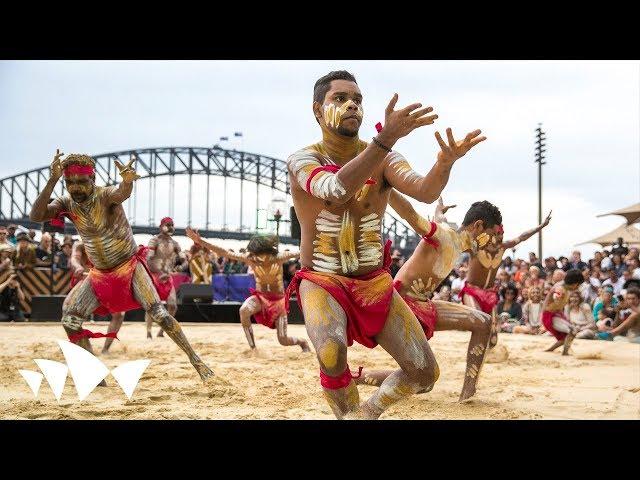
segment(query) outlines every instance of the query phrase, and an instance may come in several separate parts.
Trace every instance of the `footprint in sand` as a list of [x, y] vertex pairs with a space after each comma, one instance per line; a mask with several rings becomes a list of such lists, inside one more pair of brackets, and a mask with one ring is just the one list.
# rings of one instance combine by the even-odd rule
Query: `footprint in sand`
[[603, 355], [601, 351], [597, 351], [593, 352], [590, 352], [579, 354], [575, 356], [576, 359], [587, 360], [599, 360], [603, 359]]

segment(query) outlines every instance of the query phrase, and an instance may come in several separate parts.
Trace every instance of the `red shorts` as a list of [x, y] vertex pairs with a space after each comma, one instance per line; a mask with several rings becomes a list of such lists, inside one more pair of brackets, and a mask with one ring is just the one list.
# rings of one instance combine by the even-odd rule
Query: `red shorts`
[[463, 295], [467, 294], [474, 298], [478, 303], [483, 312], [491, 315], [494, 308], [497, 304], [499, 299], [495, 289], [483, 289], [470, 284], [467, 282], [459, 294], [462, 299]]
[[[414, 314], [420, 323], [428, 340], [434, 335], [434, 333], [437, 320], [437, 312], [435, 307], [432, 302], [428, 300], [424, 301], [420, 301], [404, 295], [402, 297]], [[395, 288], [399, 293], [402, 285], [400, 281], [395, 281], [394, 284]]]
[[343, 309], [347, 317], [347, 345], [351, 346], [354, 340], [366, 347], [373, 348], [378, 345], [375, 338], [383, 328], [389, 313], [393, 294], [393, 281], [388, 269], [390, 262], [389, 252], [391, 243], [389, 240], [385, 246], [383, 267], [367, 274], [356, 277], [348, 277], [330, 273], [316, 272], [307, 268], [297, 271], [286, 291], [286, 308], [288, 312], [288, 299], [295, 290], [302, 311], [302, 305], [298, 291], [300, 282], [304, 279], [308, 280], [326, 290]]
[[542, 316], [542, 323], [547, 330], [558, 340], [562, 340], [566, 337], [567, 333], [557, 331], [553, 327], [553, 317], [559, 317], [567, 320], [563, 312], [557, 311], [558, 312], [548, 311], [543, 311]]
[[257, 297], [260, 302], [262, 308], [261, 311], [253, 315], [256, 322], [272, 329], [276, 328], [276, 320], [280, 317], [286, 315], [285, 304], [285, 297], [284, 293], [277, 293], [261, 292], [251, 288], [250, 290], [251, 294]]

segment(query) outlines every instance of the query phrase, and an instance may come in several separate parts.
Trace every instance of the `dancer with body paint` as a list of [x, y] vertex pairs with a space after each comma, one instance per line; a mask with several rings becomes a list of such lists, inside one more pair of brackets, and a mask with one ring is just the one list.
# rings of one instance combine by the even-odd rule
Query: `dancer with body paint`
[[[180, 256], [181, 250], [180, 246], [176, 240], [172, 238], [175, 232], [174, 221], [169, 217], [164, 217], [160, 223], [160, 230], [159, 234], [151, 238], [148, 243], [147, 262], [152, 273], [158, 289], [158, 293], [161, 301], [166, 304], [166, 308], [170, 315], [175, 316], [177, 309], [177, 303], [176, 294], [171, 275], [172, 273], [185, 270], [186, 266], [186, 259]], [[147, 338], [152, 339], [152, 317], [146, 312], [145, 317], [147, 332]], [[159, 337], [163, 337], [163, 331], [161, 328], [157, 335]]]
[[249, 345], [252, 350], [256, 347], [251, 321], [252, 316], [260, 324], [272, 329], [276, 329], [278, 342], [284, 346], [299, 345], [304, 353], [310, 351], [308, 343], [305, 339], [287, 336], [288, 319], [285, 304], [283, 281], [283, 263], [300, 255], [296, 253], [278, 254], [278, 238], [273, 235], [265, 235], [255, 236], [248, 242], [246, 254], [237, 254], [212, 244], [202, 239], [197, 231], [187, 227], [186, 233], [195, 243], [220, 256], [247, 264], [252, 267], [256, 283], [256, 289], [251, 289], [251, 294], [240, 307], [240, 319]]
[[[491, 332], [491, 316], [473, 308], [450, 302], [430, 299], [435, 289], [449, 275], [461, 253], [466, 252], [477, 253], [477, 237], [483, 233], [492, 230], [500, 221], [498, 208], [488, 202], [475, 202], [467, 212], [461, 228], [456, 231], [449, 227], [443, 214], [451, 207], [445, 207], [440, 199], [432, 222], [419, 215], [409, 201], [395, 190], [390, 193], [389, 204], [422, 238], [414, 252], [401, 267], [394, 280], [394, 286], [411, 309], [423, 328], [426, 338], [430, 339], [435, 331], [454, 330], [471, 332], [467, 353], [467, 363], [463, 387], [459, 398], [461, 402], [475, 395], [478, 380], [486, 355]], [[356, 383], [379, 386], [393, 371], [370, 371], [365, 368]]]
[[[403, 156], [392, 150], [393, 144], [417, 128], [433, 123], [438, 115], [430, 115], [433, 109], [417, 103], [395, 111], [398, 94], [394, 95], [385, 112], [385, 124], [370, 144], [358, 139], [358, 133], [363, 119], [362, 96], [354, 77], [346, 71], [337, 71], [320, 78], [314, 86], [313, 112], [322, 131], [322, 140], [291, 155], [287, 161], [294, 205], [301, 225], [301, 262], [304, 268], [297, 272], [288, 288], [287, 295], [296, 292], [305, 320], [306, 329], [317, 353], [320, 366], [320, 380], [326, 399], [337, 418], [378, 418], [388, 407], [420, 390], [430, 388], [439, 377], [438, 367], [419, 322], [394, 288], [388, 270], [390, 241], [383, 247], [381, 232], [382, 219], [392, 187], [427, 204], [436, 201], [447, 182], [453, 163], [484, 139], [477, 130], [467, 135], [463, 141], [455, 141], [451, 129], [447, 129], [448, 145], [435, 133], [442, 148], [431, 171], [425, 177], [416, 173]], [[377, 391], [362, 405], [347, 362], [347, 348], [354, 340], [370, 349], [379, 344], [398, 362], [400, 368], [384, 380]]]
[[[68, 216], [74, 224], [82, 240], [88, 258], [92, 264], [87, 279], [75, 285], [64, 301], [62, 323], [69, 340], [92, 352], [89, 338], [105, 337], [82, 328], [83, 323], [91, 313], [122, 312], [143, 307], [185, 353], [202, 379], [206, 380], [214, 375], [193, 350], [177, 321], [169, 314], [160, 301], [153, 279], [146, 264], [145, 247], [137, 247], [122, 204], [131, 194], [134, 181], [139, 178], [133, 166], [134, 158], [125, 166], [115, 161], [123, 181], [117, 186], [102, 187], [95, 184], [95, 160], [89, 156], [82, 154], [72, 154], [61, 160], [62, 153], [57, 151], [52, 163], [50, 178], [34, 203], [30, 215], [30, 220], [41, 222]], [[63, 174], [67, 195], [48, 203], [56, 185]]]
[[499, 221], [494, 228], [479, 235], [476, 240], [478, 244], [478, 250], [470, 259], [466, 282], [459, 295], [463, 300], [463, 304], [477, 309], [492, 316], [492, 332], [489, 346], [491, 350], [497, 343], [497, 337], [499, 328], [496, 307], [499, 299], [495, 283], [496, 273], [502, 261], [504, 251], [514, 247], [540, 231], [549, 224], [551, 217], [551, 210], [542, 224], [519, 235], [515, 239], [504, 241], [503, 234], [502, 217], [498, 210]]
[[555, 283], [548, 293], [543, 303], [541, 317], [543, 326], [558, 340], [551, 347], [545, 350], [549, 352], [553, 351], [560, 346], [564, 344], [562, 355], [568, 355], [570, 347], [579, 328], [571, 323], [564, 314], [564, 308], [568, 302], [570, 293], [577, 290], [584, 280], [581, 270], [576, 269], [572, 269], [567, 272], [565, 277], [562, 281]]

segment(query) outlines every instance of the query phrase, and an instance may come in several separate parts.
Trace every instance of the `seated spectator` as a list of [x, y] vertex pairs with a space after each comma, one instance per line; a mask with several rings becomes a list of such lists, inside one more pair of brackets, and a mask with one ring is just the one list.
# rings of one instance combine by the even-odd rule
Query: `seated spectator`
[[501, 293], [502, 301], [498, 303], [497, 310], [497, 314], [501, 319], [501, 331], [511, 332], [515, 326], [521, 324], [522, 314], [522, 309], [520, 304], [516, 300], [518, 296], [518, 290], [512, 283], [502, 289]]
[[570, 261], [567, 261], [567, 268], [563, 268], [564, 271], [567, 271], [571, 269], [576, 269], [582, 271], [582, 269], [588, 266], [585, 262], [583, 262], [581, 258], [581, 253], [576, 250], [572, 252], [572, 257]]
[[11, 249], [12, 252], [15, 247], [16, 246], [14, 244], [8, 241], [8, 232], [5, 226], [0, 226], [0, 248], [7, 248]]
[[503, 269], [510, 275], [514, 275], [518, 269], [516, 265], [512, 262], [512, 260], [510, 256], [506, 256], [503, 261], [502, 266]]
[[16, 237], [17, 244], [16, 249], [13, 253], [13, 258], [14, 268], [18, 270], [33, 269], [36, 265], [37, 259], [34, 247], [31, 240], [26, 233], [20, 231]]
[[208, 260], [202, 247], [195, 243], [190, 249], [191, 255], [191, 259], [189, 263], [189, 270], [191, 274], [192, 283], [197, 284], [211, 284], [212, 278], [212, 265]]
[[17, 241], [16, 234], [17, 226], [13, 224], [11, 224], [7, 226], [7, 241], [12, 244], [12, 245], [17, 246]]
[[537, 266], [540, 270], [543, 268], [542, 265], [534, 252], [529, 252], [529, 265], [533, 265]]
[[566, 272], [569, 268], [569, 261], [567, 257], [561, 256], [560, 256], [558, 260], [560, 264], [560, 269]]
[[520, 294], [516, 300], [521, 306], [525, 304], [529, 299], [529, 288], [524, 287], [519, 290]]
[[558, 267], [555, 257], [551, 256], [552, 257], [547, 257], [544, 261], [544, 268], [543, 270], [545, 274], [545, 278], [548, 277], [550, 278], [553, 274], [553, 273]]
[[608, 269], [612, 267], [613, 263], [608, 250], [603, 250], [602, 260], [600, 264], [600, 266], [603, 271], [607, 271]]
[[13, 246], [10, 244], [0, 244], [0, 273], [13, 269], [12, 255], [14, 250]]
[[602, 287], [599, 301], [596, 301], [593, 311], [593, 316], [599, 331], [606, 331], [612, 328], [616, 312], [615, 308], [619, 302], [614, 296], [614, 289], [609, 285]]
[[516, 272], [513, 276], [513, 280], [518, 283], [523, 284], [525, 280], [525, 277], [528, 276], [528, 271], [529, 267], [528, 267], [527, 263], [522, 260], [521, 259], [518, 268]]
[[529, 291], [529, 299], [522, 308], [522, 320], [525, 325], [515, 325], [513, 328], [512, 333], [539, 334], [544, 330], [541, 322], [542, 302], [542, 289], [539, 287], [532, 287]]
[[614, 295], [619, 295], [623, 287], [625, 280], [617, 275], [616, 270], [613, 268], [608, 271], [608, 278], [602, 282], [603, 287], [609, 285], [613, 288]]
[[541, 277], [540, 279], [540, 274], [541, 270], [537, 266], [533, 265], [529, 267], [529, 273], [528, 277], [524, 280], [523, 285], [528, 288], [535, 286], [539, 287], [543, 287], [545, 282]]
[[626, 341], [634, 343], [640, 343], [640, 289], [634, 288], [630, 288], [624, 299], [625, 307], [630, 311], [628, 316], [618, 325], [607, 332], [598, 333], [598, 337], [605, 340]]
[[465, 266], [460, 266], [457, 270], [458, 276], [452, 281], [451, 285], [452, 301], [456, 303], [460, 303], [461, 301], [460, 296], [459, 298], [459, 293], [463, 288], [466, 281], [467, 269]]
[[551, 278], [551, 285], [555, 284], [560, 281], [564, 280], [565, 276], [566, 276], [566, 272], [561, 269], [556, 269], [553, 274]]
[[612, 261], [613, 265], [612, 268], [616, 273], [617, 277], [621, 277], [623, 273], [626, 269], [626, 265], [623, 261], [621, 256], [618, 254], [613, 254], [612, 257]]
[[221, 256], [218, 256], [214, 265], [214, 272], [218, 274], [223, 274], [226, 264], [225, 258]]
[[588, 304], [583, 302], [582, 296], [579, 292], [574, 290], [569, 295], [569, 299], [564, 312], [565, 316], [571, 323], [574, 327], [574, 331], [576, 331], [576, 338], [589, 339], [595, 339], [597, 329], [591, 309]]
[[389, 268], [392, 277], [396, 277], [395, 276], [401, 267], [403, 262], [403, 257], [400, 251], [396, 249], [395, 248], [391, 256], [391, 264]]
[[592, 306], [598, 297], [598, 290], [601, 286], [600, 280], [594, 277], [589, 267], [585, 267], [582, 271], [584, 280], [583, 284], [580, 285], [579, 290], [584, 303], [585, 302]]
[[600, 267], [601, 262], [603, 258], [602, 252], [598, 251], [597, 251], [595, 252], [594, 253], [594, 258], [590, 260], [589, 261], [589, 267], [592, 268], [596, 266]]
[[632, 258], [629, 262], [628, 266], [629, 269], [632, 273], [632, 278], [635, 279], [640, 280], [640, 260], [636, 258]]
[[10, 321], [20, 320], [24, 321], [24, 316], [20, 302], [25, 300], [25, 296], [23, 292], [20, 284], [17, 280], [17, 275], [12, 273], [6, 281], [0, 284], [0, 320], [5, 321], [9, 320]]
[[[40, 243], [35, 249], [36, 259], [36, 266], [40, 266], [45, 267], [51, 266], [53, 259], [53, 251], [52, 238], [49, 233], [46, 232], [42, 234]], [[30, 239], [33, 241], [33, 238]]]
[[55, 255], [54, 260], [54, 270], [61, 270], [67, 272], [70, 268], [70, 261], [72, 253], [72, 242], [68, 241], [64, 241], [61, 251]]
[[623, 271], [622, 280], [623, 278], [624, 282], [622, 290], [626, 292], [630, 288], [640, 288], [640, 279], [634, 279], [632, 275], [632, 271], [628, 268]]
[[504, 288], [509, 285], [509, 284], [511, 280], [511, 276], [504, 270], [500, 268], [499, 268], [497, 272], [496, 277], [497, 283], [500, 289]]

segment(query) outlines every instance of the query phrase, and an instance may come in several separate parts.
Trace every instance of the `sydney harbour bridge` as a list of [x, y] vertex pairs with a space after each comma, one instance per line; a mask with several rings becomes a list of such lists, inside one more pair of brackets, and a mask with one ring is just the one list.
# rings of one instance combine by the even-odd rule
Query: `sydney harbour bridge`
[[[114, 161], [126, 164], [130, 158], [135, 158], [136, 171], [142, 178], [135, 182], [133, 194], [124, 205], [134, 233], [156, 234], [160, 218], [168, 215], [175, 219], [177, 235], [184, 235], [186, 226], [198, 228], [204, 237], [243, 240], [258, 232], [276, 232], [273, 208], [265, 208], [265, 203], [276, 205], [283, 216], [277, 221], [282, 243], [300, 244], [291, 234], [288, 204], [292, 205], [286, 161], [263, 155], [215, 147], [165, 147], [128, 150], [92, 155], [96, 162], [96, 184], [101, 185], [114, 185], [121, 181]], [[0, 179], [0, 225], [12, 223], [39, 230], [40, 224], [29, 221], [29, 212], [37, 196], [49, 178], [49, 165]], [[392, 240], [395, 248], [412, 251], [419, 239], [407, 224], [390, 213], [385, 213], [383, 225], [383, 236]], [[62, 196], [65, 192], [64, 184], [61, 180], [56, 187], [53, 196]], [[72, 223], [65, 223], [65, 233], [76, 234]], [[213, 213], [224, 219], [218, 228], [212, 220]]]

